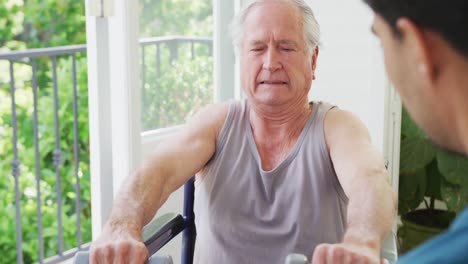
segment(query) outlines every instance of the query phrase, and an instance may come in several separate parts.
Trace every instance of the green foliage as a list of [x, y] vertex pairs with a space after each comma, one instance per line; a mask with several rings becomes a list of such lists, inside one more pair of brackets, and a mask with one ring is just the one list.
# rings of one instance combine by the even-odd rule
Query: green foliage
[[169, 35], [200, 36], [204, 37], [212, 35], [213, 24], [212, 11], [212, 0], [166, 0], [161, 1], [147, 0], [140, 0], [140, 36], [145, 37], [164, 36]]
[[184, 123], [187, 117], [191, 116], [194, 112], [203, 106], [211, 102], [213, 97], [212, 80], [212, 70], [213, 64], [210, 57], [200, 57], [193, 60], [186, 60], [180, 59], [174, 62], [173, 66], [165, 70], [165, 73], [158, 78], [157, 74], [153, 74], [149, 81], [145, 85], [145, 98], [143, 121], [143, 129], [147, 130], [172, 126]]
[[[13, 50], [85, 43], [85, 28], [84, 1], [54, 0], [43, 1], [39, 0], [6, 0], [0, 7], [0, 47]], [[17, 146], [20, 163], [19, 187], [22, 230], [22, 247], [25, 264], [38, 261], [39, 244], [38, 239], [38, 212], [36, 203], [37, 191], [33, 129], [33, 102], [31, 76], [32, 72], [30, 62], [22, 63], [15, 63], [15, 78], [18, 136]], [[57, 256], [58, 229], [57, 224], [57, 197], [55, 168], [53, 164], [53, 153], [55, 146], [51, 74], [50, 60], [46, 58], [37, 58], [39, 160], [40, 172], [41, 210], [45, 257]], [[2, 263], [16, 263], [16, 221], [14, 183], [11, 165], [13, 159], [12, 122], [8, 64], [4, 61], [0, 61], [0, 252]], [[77, 233], [74, 190], [75, 183], [72, 122], [71, 93], [71, 59], [58, 59], [59, 117], [60, 148], [62, 152], [62, 162], [60, 171], [62, 199], [63, 236], [65, 249], [75, 248], [77, 244], [76, 237]], [[79, 57], [77, 63], [78, 102], [79, 158], [78, 174], [81, 188], [80, 192], [82, 208], [79, 213], [81, 217], [82, 242], [91, 241], [90, 197], [89, 182], [89, 145], [87, 109], [87, 86], [86, 59]]]
[[[202, 106], [212, 102], [213, 98], [212, 77], [213, 71], [211, 55], [211, 49], [205, 44], [195, 44], [193, 58], [190, 43], [169, 42], [160, 46], [159, 63], [156, 58], [156, 46], [149, 46], [145, 48], [145, 69], [143, 81], [142, 100], [142, 127], [144, 131], [182, 124], [190, 116]], [[140, 33], [142, 37], [182, 35], [188, 36], [211, 37], [213, 32], [212, 0], [180, 0], [162, 1], [140, 0]], [[171, 61], [170, 48], [177, 49], [177, 57]]]
[[[37, 197], [36, 164], [34, 144], [33, 107], [32, 82], [27, 76], [31, 76], [31, 66], [23, 64], [16, 64], [15, 72], [23, 73], [15, 76], [18, 137], [17, 145], [20, 164], [20, 175], [19, 179], [23, 249], [25, 264], [38, 261], [39, 244], [38, 239], [38, 223], [36, 197]], [[54, 104], [52, 97], [52, 83], [48, 81], [41, 81], [38, 86], [38, 125], [40, 178], [41, 212], [42, 219], [45, 257], [50, 257], [57, 254], [58, 233], [57, 220], [57, 210], [56, 169], [53, 163], [53, 153], [55, 149]], [[72, 63], [71, 58], [58, 59], [58, 68], [57, 73], [58, 79], [59, 143], [62, 154], [62, 162], [59, 170], [61, 183], [62, 203], [63, 235], [65, 249], [70, 249], [77, 246], [77, 222], [75, 202], [75, 170], [73, 146], [74, 137], [73, 124], [72, 91]], [[16, 259], [16, 237], [14, 181], [11, 171], [11, 162], [13, 158], [13, 135], [11, 105], [9, 86], [4, 84], [0, 86], [0, 100], [3, 104], [0, 108], [0, 133], [1, 137], [0, 146], [0, 205], [0, 252], [5, 263], [14, 263]], [[87, 114], [87, 88], [86, 57], [77, 59], [77, 74], [78, 136], [79, 164], [77, 170], [80, 183], [81, 208], [79, 212], [83, 237], [81, 241], [86, 242], [91, 240], [91, 233], [89, 176], [89, 143]]]
[[0, 47], [5, 46], [13, 50], [28, 48], [51, 47], [56, 46], [85, 43], [86, 39], [85, 28], [84, 1], [66, 0], [2, 0], [6, 2], [0, 5]]
[[[79, 177], [81, 206], [79, 211], [83, 243], [91, 241], [91, 219], [90, 186], [87, 69], [85, 54], [79, 54], [77, 58], [78, 110], [78, 150], [79, 166], [75, 167], [73, 147], [72, 70], [71, 58], [67, 56], [59, 57], [57, 66], [58, 86], [59, 146], [62, 158], [59, 170], [61, 179], [63, 236], [65, 250], [76, 247], [77, 224], [76, 219], [75, 169]], [[212, 64], [210, 49], [206, 45], [195, 44], [195, 59], [191, 54], [189, 45], [179, 44], [177, 59], [171, 61], [167, 44], [161, 51], [161, 65], [158, 72], [155, 66], [155, 56], [148, 56], [145, 62], [148, 66], [145, 75], [143, 128], [150, 129], [180, 124], [199, 107], [212, 101]], [[22, 50], [30, 48], [50, 47], [85, 43], [85, 28], [84, 1], [62, 0], [4, 0], [0, 7], [0, 50]], [[22, 232], [22, 247], [25, 263], [37, 263], [39, 250], [38, 235], [36, 164], [33, 115], [34, 111], [31, 76], [31, 61], [15, 62], [15, 92], [17, 112], [18, 140], [17, 144], [21, 173], [19, 179]], [[55, 147], [54, 109], [51, 58], [39, 58], [35, 60], [37, 65], [38, 103], [39, 167], [41, 197], [40, 201], [42, 218], [45, 258], [57, 255], [58, 232], [57, 213], [57, 175], [53, 160]], [[13, 159], [13, 139], [9, 67], [7, 61], [0, 61], [0, 263], [16, 263], [15, 187], [11, 163]], [[212, 0], [172, 0], [158, 1], [140, 0], [141, 24], [142, 36], [184, 35], [209, 37], [212, 33]]]
[[[400, 159], [399, 205], [399, 213], [402, 215], [415, 209], [424, 201], [428, 209], [434, 210], [434, 200], [440, 200], [445, 202], [449, 211], [458, 212], [464, 208], [468, 203], [468, 162], [468, 158], [446, 152], [433, 146], [425, 134], [413, 122], [405, 109], [403, 109], [402, 120], [402, 129], [401, 133], [402, 137]], [[426, 202], [425, 198], [429, 198], [430, 204]]]
[[11, 1], [7, 1], [7, 3], [0, 4], [0, 47], [9, 40], [13, 39], [14, 37], [21, 29], [22, 18], [18, 16], [12, 16], [8, 14], [17, 14], [21, 7], [18, 3], [14, 3]]

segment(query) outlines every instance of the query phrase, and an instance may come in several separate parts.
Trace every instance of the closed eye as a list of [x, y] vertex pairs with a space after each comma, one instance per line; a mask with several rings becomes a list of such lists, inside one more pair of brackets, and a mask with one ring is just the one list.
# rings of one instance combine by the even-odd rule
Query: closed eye
[[251, 51], [258, 52], [263, 50], [263, 48], [252, 48]]
[[282, 51], [290, 52], [298, 50], [295, 48], [297, 47], [295, 47], [291, 45], [279, 45], [278, 48]]

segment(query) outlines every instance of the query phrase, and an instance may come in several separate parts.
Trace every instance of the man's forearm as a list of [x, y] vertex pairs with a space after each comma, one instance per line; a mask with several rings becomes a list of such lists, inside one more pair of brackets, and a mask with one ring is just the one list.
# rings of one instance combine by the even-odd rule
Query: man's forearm
[[119, 196], [115, 200], [109, 219], [104, 228], [114, 231], [116, 229], [125, 230], [135, 236], [140, 236], [142, 227], [152, 219], [158, 209], [165, 201], [169, 194], [164, 193], [165, 179], [162, 169], [152, 166], [145, 166], [140, 169], [133, 175], [127, 178], [120, 188]]
[[386, 180], [386, 175], [385, 171], [377, 171], [373, 172], [367, 172], [370, 176], [360, 177], [354, 182], [349, 197], [347, 220], [347, 229], [343, 238], [343, 242], [357, 243], [362, 244], [379, 251], [391, 228], [396, 211], [396, 201], [394, 192], [390, 185]]

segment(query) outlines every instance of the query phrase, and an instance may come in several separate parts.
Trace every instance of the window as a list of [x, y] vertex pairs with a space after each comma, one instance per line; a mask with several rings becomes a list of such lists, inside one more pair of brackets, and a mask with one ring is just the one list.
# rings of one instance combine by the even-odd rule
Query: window
[[160, 1], [140, 0], [139, 5], [140, 46], [141, 108], [141, 125], [142, 131], [146, 131], [174, 126], [182, 124], [199, 109], [206, 104], [213, 102], [213, 46], [212, 42], [213, 30], [213, 11], [212, 0], [164, 0]]

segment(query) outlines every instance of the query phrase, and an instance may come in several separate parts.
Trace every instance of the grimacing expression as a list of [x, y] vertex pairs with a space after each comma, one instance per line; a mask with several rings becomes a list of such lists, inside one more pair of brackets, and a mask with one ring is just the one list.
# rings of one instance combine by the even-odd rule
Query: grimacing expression
[[289, 4], [277, 1], [273, 1], [259, 4], [252, 9], [246, 17], [243, 26], [244, 32], [240, 47], [241, 79], [242, 86], [248, 98], [254, 102], [271, 106], [300, 103], [306, 100], [312, 81], [318, 49], [311, 56], [307, 56], [301, 13], [297, 8]]

